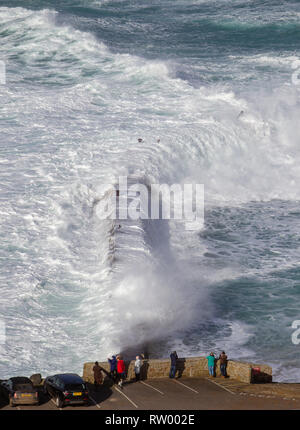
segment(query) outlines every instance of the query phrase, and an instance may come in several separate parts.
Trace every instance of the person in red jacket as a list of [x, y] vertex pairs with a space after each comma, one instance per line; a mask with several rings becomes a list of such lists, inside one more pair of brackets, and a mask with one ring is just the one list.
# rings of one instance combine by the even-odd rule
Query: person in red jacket
[[126, 370], [124, 360], [123, 360], [121, 355], [118, 355], [117, 358], [117, 368], [118, 380], [118, 384], [122, 389], [123, 382], [126, 378]]

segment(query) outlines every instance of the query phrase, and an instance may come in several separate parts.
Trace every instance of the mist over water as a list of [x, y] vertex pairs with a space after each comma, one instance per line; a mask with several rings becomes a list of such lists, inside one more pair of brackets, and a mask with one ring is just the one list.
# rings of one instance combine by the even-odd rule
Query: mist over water
[[[192, 356], [225, 349], [230, 358], [269, 363], [273, 366], [276, 380], [299, 380], [298, 346], [291, 343], [291, 323], [299, 317], [299, 271], [300, 212], [299, 87], [292, 82], [293, 62], [299, 58], [300, 8], [298, 2], [198, 1], [133, 1], [108, 1], [86, 0], [57, 2], [33, 1], [0, 1], [0, 59], [6, 62], [7, 84], [0, 86], [1, 137], [0, 142], [0, 269], [0, 316], [6, 327], [6, 343], [0, 346], [0, 378], [38, 372], [81, 371], [84, 361], [107, 359], [107, 355], [121, 350], [135, 355], [135, 346], [155, 357], [168, 356], [170, 349], [176, 349], [179, 355]], [[202, 231], [187, 231], [183, 220], [122, 220], [120, 230], [117, 221], [98, 219], [97, 206], [105, 196], [100, 190], [102, 184], [114, 184], [121, 174], [143, 184], [160, 183], [199, 183], [205, 185], [205, 222]]]

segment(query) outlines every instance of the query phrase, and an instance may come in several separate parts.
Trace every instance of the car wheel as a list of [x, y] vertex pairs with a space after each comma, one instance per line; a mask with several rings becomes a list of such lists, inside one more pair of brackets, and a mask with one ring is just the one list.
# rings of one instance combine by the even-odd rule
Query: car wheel
[[58, 395], [57, 394], [56, 400], [55, 402], [57, 407], [60, 408], [64, 407], [63, 406], [63, 402], [60, 396]]

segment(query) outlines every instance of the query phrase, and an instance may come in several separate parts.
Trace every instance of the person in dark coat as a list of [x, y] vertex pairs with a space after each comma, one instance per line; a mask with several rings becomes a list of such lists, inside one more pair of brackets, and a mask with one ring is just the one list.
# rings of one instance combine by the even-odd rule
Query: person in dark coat
[[169, 376], [170, 378], [174, 378], [176, 373], [177, 361], [178, 357], [176, 351], [174, 351], [170, 354], [171, 364]]
[[94, 378], [94, 384], [96, 391], [98, 387], [98, 386], [102, 384], [104, 379], [102, 371], [102, 368], [100, 367], [98, 362], [96, 360], [94, 367], [93, 366]]
[[116, 382], [117, 374], [117, 359], [115, 355], [112, 355], [112, 357], [108, 357], [108, 361], [110, 366], [110, 376], [113, 381]]
[[223, 350], [219, 357], [220, 365], [221, 376], [224, 378], [228, 377], [227, 376], [227, 363], [228, 361], [227, 356]]

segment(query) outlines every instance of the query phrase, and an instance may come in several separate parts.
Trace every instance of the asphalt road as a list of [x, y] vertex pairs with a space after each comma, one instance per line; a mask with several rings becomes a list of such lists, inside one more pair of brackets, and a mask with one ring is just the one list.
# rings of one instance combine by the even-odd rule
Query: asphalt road
[[[137, 382], [127, 381], [122, 389], [113, 385], [108, 381], [95, 392], [93, 385], [89, 385], [90, 402], [90, 406], [65, 406], [62, 410], [167, 410], [269, 410], [292, 409], [300, 409], [300, 399], [295, 401], [278, 398], [262, 398], [261, 396], [243, 395], [230, 389], [230, 385], [226, 385], [223, 381], [216, 378], [212, 380], [208, 378], [180, 378], [179, 380], [161, 379], [154, 379]], [[42, 387], [40, 393], [40, 406], [27, 406], [23, 405], [12, 408], [1, 399], [0, 407], [2, 411], [9, 410], [58, 410], [53, 400], [43, 393]]]

